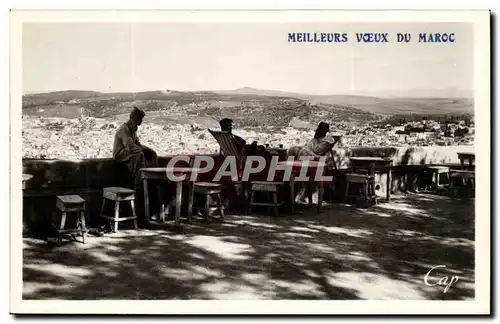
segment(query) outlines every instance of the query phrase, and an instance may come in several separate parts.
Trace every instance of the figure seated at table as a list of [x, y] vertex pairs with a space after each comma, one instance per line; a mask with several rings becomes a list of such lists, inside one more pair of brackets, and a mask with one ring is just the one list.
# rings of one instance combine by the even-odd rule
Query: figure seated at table
[[140, 169], [147, 167], [156, 167], [158, 164], [158, 157], [155, 151], [140, 143], [137, 134], [137, 129], [142, 123], [145, 116], [145, 112], [135, 107], [130, 114], [129, 120], [119, 127], [114, 137], [113, 154], [113, 159], [118, 162], [124, 164], [127, 168], [131, 175], [135, 185], [139, 185], [141, 181]]
[[[294, 156], [297, 160], [302, 156], [311, 156], [315, 158], [326, 155], [331, 152], [331, 151], [334, 146], [339, 140], [327, 135], [330, 130], [329, 124], [324, 122], [320, 122], [316, 130], [313, 138], [304, 146], [295, 146], [290, 148], [288, 152], [288, 156]], [[327, 163], [332, 167], [333, 160], [331, 159], [327, 159]]]
[[246, 144], [248, 143], [242, 138], [236, 135], [232, 132], [233, 128], [234, 121], [229, 118], [224, 118], [219, 122], [221, 130], [222, 131], [232, 134], [239, 149], [242, 154], [248, 156], [261, 156], [267, 159], [270, 158], [270, 153], [266, 151], [265, 147], [262, 145], [258, 145], [256, 140], [250, 144]]
[[[297, 160], [302, 156], [310, 156], [314, 158], [317, 158], [321, 156], [325, 156], [329, 153], [332, 153], [326, 160], [327, 165], [327, 169], [331, 169], [335, 167], [332, 149], [339, 139], [328, 135], [330, 128], [330, 124], [321, 121], [318, 125], [313, 138], [304, 146], [295, 146], [290, 148], [288, 152], [288, 156], [294, 156]], [[306, 188], [302, 188], [301, 193], [299, 196], [299, 200], [304, 201], [306, 196]], [[315, 187], [310, 189], [314, 191]]]

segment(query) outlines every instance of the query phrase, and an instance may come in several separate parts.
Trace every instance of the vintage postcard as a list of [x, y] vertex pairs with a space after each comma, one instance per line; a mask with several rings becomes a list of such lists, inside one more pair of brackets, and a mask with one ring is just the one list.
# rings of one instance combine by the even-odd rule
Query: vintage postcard
[[490, 11], [313, 11], [11, 11], [11, 76], [11, 313], [143, 314], [491, 314], [490, 207]]

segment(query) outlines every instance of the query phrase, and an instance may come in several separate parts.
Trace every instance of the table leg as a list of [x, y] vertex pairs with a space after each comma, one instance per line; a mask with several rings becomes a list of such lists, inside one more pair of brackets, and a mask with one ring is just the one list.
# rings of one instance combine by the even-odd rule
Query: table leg
[[143, 179], [143, 183], [144, 199], [144, 211], [146, 220], [149, 224], [150, 220], [150, 215], [149, 200], [148, 187], [148, 183], [147, 179]]
[[464, 170], [464, 160], [465, 159], [461, 158], [460, 157], [461, 169]]
[[85, 244], [87, 228], [86, 227], [85, 213], [83, 210], [81, 213], [81, 229], [83, 230], [82, 235], [82, 242]]
[[160, 207], [160, 218], [162, 223], [166, 222], [165, 221], [165, 205], [163, 199], [162, 191], [162, 187], [161, 186], [162, 182], [158, 182], [156, 189], [157, 195], [157, 201]]
[[392, 173], [391, 168], [389, 168], [387, 174], [386, 192], [386, 197], [387, 201], [390, 201], [391, 190], [392, 186]]
[[[67, 212], [62, 212], [61, 222], [60, 225], [60, 229], [61, 231], [65, 229], [66, 218], [67, 216]], [[62, 234], [63, 233], [59, 232], [58, 239], [58, 245], [61, 245], [62, 241]]]
[[176, 224], [179, 224], [180, 222], [181, 211], [182, 197], [182, 182], [180, 181], [179, 180], [176, 184], [176, 200], [175, 205], [176, 209], [175, 216], [175, 220]]
[[165, 205], [162, 203], [160, 206], [160, 215], [159, 213], [161, 223], [165, 223], [166, 221], [165, 217], [168, 212], [168, 207], [167, 205], [167, 210], [165, 209]]
[[161, 185], [158, 185], [157, 189], [158, 195], [158, 202], [160, 207], [159, 212], [159, 217], [160, 221], [162, 224], [166, 223], [166, 218], [169, 214], [169, 204], [165, 204], [164, 200], [163, 199], [163, 192], [161, 188]]
[[307, 190], [308, 192], [308, 205], [310, 208], [313, 204], [312, 199], [313, 201], [313, 190], [312, 192], [314, 182], [313, 181], [313, 180], [310, 176], [310, 179]]
[[324, 189], [323, 185], [323, 181], [320, 181], [319, 183], [318, 198], [318, 202], [317, 209], [318, 213], [321, 212], [323, 197], [323, 193]]
[[135, 204], [134, 199], [132, 199], [131, 201], [130, 199], [130, 204], [133, 217], [136, 217], [133, 220], [134, 224], [134, 228], [137, 229], [138, 229], [137, 214], [136, 215]]
[[345, 195], [344, 202], [346, 203], [348, 202], [349, 194], [349, 182], [346, 178], [346, 182]]
[[118, 232], [118, 228], [119, 220], [118, 222], [119, 217], [120, 203], [120, 201], [115, 201], [114, 218], [114, 231], [115, 233]]
[[[194, 188], [195, 184], [193, 182], [191, 187], [190, 185], [189, 192], [188, 211], [188, 223], [191, 223], [192, 215], [193, 211], [194, 197]], [[219, 202], [222, 204], [222, 201]]]
[[290, 176], [290, 203], [291, 213], [293, 214], [295, 211], [295, 187], [294, 189], [295, 184], [294, 180], [295, 176], [296, 175], [292, 172]]

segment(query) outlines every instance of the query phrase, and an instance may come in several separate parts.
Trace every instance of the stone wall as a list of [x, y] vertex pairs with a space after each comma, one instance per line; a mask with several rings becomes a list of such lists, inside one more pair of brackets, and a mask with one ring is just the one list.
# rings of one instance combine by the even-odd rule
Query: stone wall
[[[66, 194], [80, 194], [87, 202], [87, 219], [91, 225], [95, 225], [97, 221], [95, 216], [99, 214], [103, 187], [124, 185], [123, 170], [111, 159], [93, 159], [77, 161], [51, 160], [23, 160], [23, 172], [34, 176], [26, 184], [26, 188], [23, 193], [23, 223], [26, 231], [44, 232], [48, 230], [48, 221], [55, 210], [55, 200], [57, 195]], [[337, 149], [334, 154], [340, 170], [336, 176], [337, 198], [341, 199], [344, 193], [345, 181], [345, 173], [349, 167], [349, 156], [383, 156], [393, 158], [395, 167], [393, 171], [392, 191], [406, 190], [410, 184], [412, 175], [425, 165], [434, 164], [459, 164], [457, 152], [471, 152], [472, 147], [421, 147], [399, 148], [381, 147], [383, 148], [365, 148]], [[378, 194], [385, 197], [386, 185], [385, 174], [377, 174]], [[142, 192], [138, 192], [136, 202], [139, 216], [143, 214], [142, 204], [143, 200]], [[166, 165], [170, 157], [161, 157], [159, 165]], [[203, 180], [208, 181], [213, 177], [215, 171], [205, 175]], [[220, 165], [223, 159], [219, 156], [213, 156], [216, 160], [216, 165]], [[225, 192], [234, 193], [230, 188]]]
[[443, 164], [460, 164], [457, 153], [462, 152], [474, 152], [474, 147], [470, 146], [432, 146], [428, 147], [359, 147], [347, 149], [338, 149], [334, 150], [335, 160], [339, 168], [349, 168], [349, 157], [368, 156], [382, 156], [393, 159], [394, 165], [420, 165]]

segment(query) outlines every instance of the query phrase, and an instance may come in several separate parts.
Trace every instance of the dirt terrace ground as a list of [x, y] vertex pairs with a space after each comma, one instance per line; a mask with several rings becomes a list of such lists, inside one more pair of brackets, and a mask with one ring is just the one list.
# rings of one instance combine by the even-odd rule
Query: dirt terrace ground
[[[24, 238], [23, 299], [474, 299], [474, 200], [468, 200], [421, 194], [398, 195], [389, 203], [382, 203], [369, 209], [357, 209], [353, 206], [338, 204], [327, 206], [320, 215], [304, 206], [303, 213], [284, 215], [278, 219], [265, 215], [229, 215], [224, 223], [213, 220], [207, 223], [200, 221], [182, 228], [166, 228], [150, 230], [126, 230], [100, 237], [89, 237], [86, 244], [71, 242], [58, 247], [30, 238]], [[442, 286], [426, 286], [424, 276], [433, 267], [438, 265], [447, 266], [433, 271], [429, 281], [434, 283], [444, 276], [459, 276], [459, 280], [444, 294]]]

